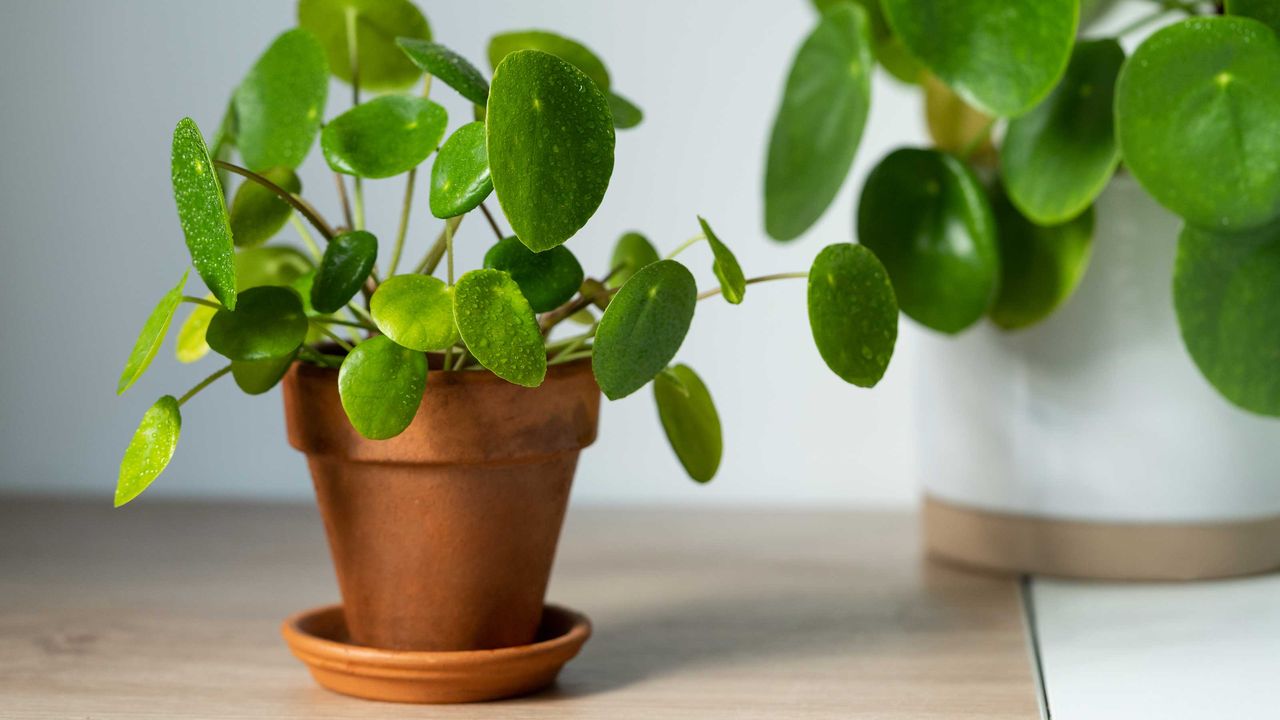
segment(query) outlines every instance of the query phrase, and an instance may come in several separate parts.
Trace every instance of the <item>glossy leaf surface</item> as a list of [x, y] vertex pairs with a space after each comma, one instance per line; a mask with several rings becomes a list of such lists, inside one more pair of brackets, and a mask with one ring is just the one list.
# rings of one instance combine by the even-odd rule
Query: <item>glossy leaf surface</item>
[[1027, 218], [1006, 198], [1002, 194], [992, 201], [997, 228], [1000, 257], [1001, 279], [999, 292], [989, 314], [994, 324], [1008, 330], [1030, 326], [1046, 318], [1072, 295], [1086, 271], [1091, 253], [1095, 220], [1092, 206], [1065, 223], [1049, 226], [1038, 225]]
[[809, 322], [813, 339], [823, 360], [832, 371], [846, 382], [863, 387], [873, 387], [878, 383], [889, 365], [895, 346], [898, 327], [898, 307], [888, 273], [872, 251], [861, 245], [842, 243], [827, 246], [819, 253], [809, 272], [807, 298]]
[[458, 216], [476, 208], [493, 190], [487, 154], [485, 124], [481, 122], [472, 122], [457, 129], [446, 141], [437, 154], [432, 168], [429, 201], [432, 214], [441, 219]]
[[365, 231], [351, 231], [337, 236], [327, 246], [312, 284], [310, 298], [312, 307], [323, 314], [335, 312], [344, 306], [358, 293], [368, 277], [377, 258], [378, 244], [375, 236]]
[[697, 289], [693, 276], [684, 266], [673, 260], [661, 260], [638, 271], [622, 287], [609, 303], [599, 324], [593, 348], [593, 371], [603, 393], [612, 401], [631, 394], [649, 382], [671, 362], [686, 336], [695, 311]]
[[114, 500], [115, 507], [119, 507], [131, 501], [144, 491], [164, 471], [171, 459], [180, 435], [181, 415], [177, 401], [174, 397], [165, 395], [146, 411], [127, 448], [120, 465]]
[[380, 331], [401, 346], [422, 352], [442, 350], [455, 344], [460, 339], [454, 317], [452, 290], [441, 280], [427, 275], [411, 274], [394, 276], [381, 283], [371, 299], [370, 310], [372, 318]]
[[570, 299], [576, 294], [584, 279], [584, 272], [578, 260], [567, 248], [560, 246], [541, 253], [535, 253], [529, 250], [515, 237], [508, 237], [490, 248], [484, 258], [484, 267], [506, 271], [516, 283], [536, 313], [547, 312], [554, 309]]
[[666, 436], [682, 465], [691, 478], [700, 483], [707, 483], [715, 476], [721, 460], [723, 448], [720, 420], [712, 398], [704, 383], [692, 369], [685, 365], [679, 364], [668, 368], [658, 374], [653, 383], [654, 397]]
[[879, 0], [813, 0], [813, 5], [820, 13], [840, 3], [847, 2], [855, 2], [865, 10], [869, 19], [871, 36], [875, 57], [879, 64], [895, 78], [905, 83], [914, 84], [922, 81], [924, 73], [922, 66], [910, 54], [888, 25]]
[[247, 290], [240, 295], [242, 301], [235, 311], [219, 310], [211, 321], [206, 334], [206, 341], [213, 350], [232, 360], [258, 360], [283, 357], [294, 352], [305, 340], [308, 328], [308, 322], [301, 299], [294, 290], [272, 286], [263, 286]]
[[352, 80], [351, 51], [348, 42], [349, 22], [355, 21], [356, 57], [361, 87], [372, 90], [388, 90], [401, 89], [415, 82], [421, 75], [419, 68], [405, 56], [396, 43], [398, 37], [431, 40], [430, 23], [410, 0], [300, 0], [298, 4], [298, 24], [313, 32], [322, 44], [332, 73], [349, 84]]
[[448, 85], [465, 98], [478, 105], [483, 106], [487, 103], [489, 89], [487, 81], [480, 71], [462, 56], [441, 44], [419, 39], [400, 38], [397, 43], [410, 60], [423, 70]]
[[481, 269], [468, 272], [459, 279], [454, 289], [454, 315], [462, 338], [471, 354], [485, 367], [509, 382], [528, 387], [541, 385], [546, 373], [547, 361], [543, 337], [533, 310], [517, 284], [506, 272], [494, 269]]
[[575, 40], [550, 32], [538, 30], [527, 30], [498, 34], [491, 38], [488, 50], [490, 65], [495, 70], [509, 54], [522, 50], [536, 50], [553, 55], [574, 66], [592, 80], [602, 93], [606, 93], [610, 90], [611, 82], [608, 72], [602, 60], [591, 50]]
[[1280, 4], [1274, 0], [1225, 0], [1225, 11], [1231, 15], [1247, 17], [1260, 21], [1267, 25], [1274, 31], [1280, 33]]
[[309, 153], [324, 116], [328, 87], [328, 68], [323, 48], [311, 32], [298, 28], [280, 34], [255, 64], [236, 91], [233, 100], [235, 124], [235, 141], [245, 166], [255, 172], [277, 167], [296, 169]]
[[341, 364], [338, 381], [341, 403], [353, 427], [364, 437], [377, 440], [387, 439], [398, 435], [411, 424], [421, 403], [427, 380], [428, 362], [425, 354], [402, 347], [385, 336], [374, 336], [359, 343]]
[[336, 172], [367, 178], [386, 178], [406, 172], [420, 164], [436, 149], [444, 135], [447, 123], [447, 113], [441, 106], [427, 99], [408, 95], [385, 95], [357, 106], [333, 119], [322, 131], [321, 146], [328, 165]]
[[117, 385], [117, 394], [121, 394], [131, 386], [145, 372], [162, 344], [177, 308], [182, 301], [183, 291], [189, 273], [184, 272], [179, 282], [164, 295], [152, 311], [145, 323], [128, 358]]
[[[233, 198], [229, 214], [229, 220], [234, 242], [238, 247], [253, 247], [265, 243], [283, 228], [293, 212], [292, 206], [274, 193], [256, 182], [246, 180], [240, 184]], [[301, 193], [301, 183], [295, 172], [286, 167], [277, 167], [261, 172], [263, 176], [283, 189], [295, 194]]]
[[267, 392], [278, 384], [293, 363], [296, 357], [296, 352], [282, 357], [251, 361], [231, 361], [231, 371], [235, 382], [242, 391], [250, 395], [259, 395]]
[[740, 265], [732, 252], [719, 238], [705, 220], [699, 216], [698, 220], [704, 235], [712, 250], [714, 258], [713, 271], [721, 285], [721, 294], [729, 304], [740, 304], [744, 297], [746, 288], [745, 277]]
[[234, 309], [236, 303], [235, 250], [223, 192], [200, 130], [190, 118], [183, 118], [176, 127], [173, 136], [171, 160], [171, 180], [179, 218], [193, 265], [208, 288], [225, 307]]
[[290, 286], [298, 279], [312, 270], [314, 265], [310, 258], [292, 247], [282, 246], [267, 246], [247, 249], [237, 253], [235, 259], [237, 278], [237, 290], [243, 291], [253, 287], [266, 286]]
[[647, 265], [658, 262], [661, 258], [658, 252], [645, 236], [635, 231], [626, 233], [620, 237], [615, 246], [610, 263], [610, 270], [621, 268], [615, 272], [608, 282], [608, 287], [619, 287], [638, 271]]

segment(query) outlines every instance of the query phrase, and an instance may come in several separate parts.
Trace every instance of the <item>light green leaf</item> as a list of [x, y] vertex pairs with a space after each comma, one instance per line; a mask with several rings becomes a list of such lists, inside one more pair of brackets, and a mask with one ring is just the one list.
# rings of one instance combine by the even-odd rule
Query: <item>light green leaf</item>
[[328, 87], [328, 70], [323, 48], [313, 34], [304, 29], [293, 29], [280, 35], [254, 65], [234, 94], [235, 141], [245, 165], [251, 170], [260, 171], [276, 167], [294, 169], [301, 165], [311, 148], [324, 116]]
[[611, 400], [617, 400], [633, 393], [651, 380], [669, 364], [683, 342], [694, 315], [697, 292], [694, 277], [684, 266], [673, 260], [661, 260], [639, 270], [622, 287], [609, 303], [599, 324], [593, 348], [593, 371], [603, 393]]
[[231, 372], [238, 387], [244, 392], [250, 395], [259, 395], [267, 392], [277, 385], [295, 361], [297, 352], [282, 357], [251, 361], [231, 361]]
[[1094, 212], [1092, 206], [1065, 223], [1049, 226], [1037, 225], [1022, 215], [1002, 193], [993, 200], [992, 206], [998, 230], [1001, 276], [999, 294], [989, 313], [992, 321], [1003, 329], [1010, 330], [1033, 325], [1048, 316], [1072, 295], [1086, 271], [1091, 253], [1094, 225]]
[[534, 50], [521, 50], [506, 56], [493, 77], [487, 113], [487, 147], [493, 187], [504, 212], [516, 235], [532, 250], [540, 252], [562, 244], [586, 224], [602, 201], [613, 170], [615, 137], [612, 117], [606, 98], [578, 69], [554, 56]]
[[706, 221], [699, 215], [698, 220], [704, 235], [710, 246], [714, 256], [713, 271], [721, 284], [721, 295], [731, 304], [740, 304], [744, 298], [746, 286], [744, 274], [736, 258], [730, 249], [720, 240]]
[[120, 465], [114, 500], [115, 507], [121, 507], [141, 494], [166, 468], [174, 453], [181, 429], [181, 416], [178, 403], [174, 397], [166, 395], [161, 398], [145, 413], [126, 450]]
[[508, 54], [523, 50], [536, 50], [553, 55], [575, 67], [587, 76], [599, 89], [602, 93], [608, 93], [611, 85], [609, 74], [604, 64], [595, 53], [577, 41], [551, 32], [536, 30], [502, 33], [491, 38], [488, 50], [490, 66], [496, 70]]
[[[179, 329], [176, 341], [175, 356], [181, 363], [193, 363], [203, 358], [211, 350], [204, 338], [208, 327], [217, 309], [204, 305], [193, 305], [192, 310]], [[213, 295], [209, 294], [206, 299], [214, 301]]]
[[842, 2], [827, 10], [795, 56], [771, 134], [765, 177], [765, 224], [767, 233], [776, 240], [791, 240], [803, 234], [826, 210], [844, 182], [858, 148], [870, 104], [870, 81], [873, 65], [867, 15], [861, 6]]
[[308, 328], [308, 322], [301, 300], [295, 291], [287, 288], [264, 286], [247, 290], [241, 294], [241, 303], [235, 311], [219, 310], [211, 321], [205, 339], [213, 350], [232, 360], [259, 360], [282, 357], [293, 353], [305, 340]]
[[409, 38], [399, 38], [397, 43], [410, 60], [423, 70], [447, 84], [465, 98], [480, 106], [484, 106], [487, 102], [489, 90], [488, 83], [480, 71], [464, 58], [450, 49], [438, 43]]
[[117, 395], [121, 394], [131, 386], [146, 370], [155, 356], [166, 335], [176, 309], [182, 301], [183, 291], [189, 273], [184, 271], [180, 281], [162, 297], [146, 321], [133, 347], [117, 385]]
[[560, 246], [541, 253], [535, 253], [529, 250], [515, 237], [508, 237], [490, 248], [484, 258], [484, 267], [506, 271], [517, 284], [535, 313], [548, 312], [563, 304], [576, 294], [584, 279], [584, 272], [578, 260], [566, 247]]
[[330, 168], [337, 172], [367, 178], [386, 178], [406, 172], [417, 166], [435, 150], [443, 137], [447, 123], [447, 112], [439, 105], [424, 98], [405, 95], [386, 95], [354, 107], [328, 123], [321, 134], [321, 147]]
[[613, 92], [608, 92], [607, 97], [614, 123], [615, 129], [629, 129], [637, 126], [643, 121], [643, 111], [629, 100]]
[[312, 307], [319, 313], [332, 313], [342, 308], [358, 293], [366, 281], [376, 261], [378, 248], [376, 237], [365, 231], [351, 231], [337, 236], [328, 244], [312, 283], [310, 297]]
[[708, 482], [715, 476], [720, 463], [723, 449], [720, 422], [717, 411], [709, 392], [702, 381], [692, 369], [681, 363], [668, 368], [658, 374], [653, 383], [654, 396], [666, 436], [681, 463], [691, 478], [700, 483]]
[[656, 249], [645, 236], [638, 232], [631, 231], [626, 233], [620, 237], [615, 246], [610, 263], [610, 270], [622, 268], [614, 272], [608, 283], [608, 287], [620, 287], [632, 276], [645, 266], [659, 261], [661, 257]]
[[823, 360], [833, 372], [847, 382], [862, 387], [875, 387], [887, 369], [895, 347], [898, 327], [898, 306], [888, 273], [872, 251], [861, 245], [842, 243], [827, 246], [819, 253], [810, 270], [808, 280], [808, 316], [813, 339]]
[[432, 38], [430, 25], [416, 6], [407, 0], [300, 0], [298, 7], [298, 24], [313, 32], [324, 48], [330, 69], [335, 76], [348, 83], [352, 82], [351, 53], [348, 43], [350, 22], [354, 21], [356, 56], [360, 87], [380, 91], [402, 89], [414, 83], [421, 75], [420, 69], [405, 56], [396, 43], [398, 37], [427, 40]]
[[261, 286], [290, 286], [299, 278], [311, 271], [314, 267], [311, 259], [294, 248], [285, 246], [269, 246], [245, 249], [235, 255], [235, 265], [239, 291]]
[[[292, 206], [274, 193], [256, 182], [244, 181], [237, 189], [230, 208], [229, 219], [234, 242], [238, 247], [251, 247], [263, 244], [280, 231], [288, 221], [293, 211]], [[294, 194], [301, 193], [301, 183], [295, 172], [286, 167], [277, 167], [262, 172], [263, 176], [282, 188]]]
[[432, 168], [429, 201], [432, 214], [443, 219], [458, 216], [476, 208], [493, 190], [487, 153], [485, 124], [481, 122], [472, 122], [457, 129], [448, 139], [437, 154]]
[[193, 265], [208, 288], [224, 306], [233, 310], [236, 303], [235, 250], [223, 193], [200, 130], [190, 118], [183, 118], [176, 126], [173, 137], [171, 160], [171, 180], [179, 217]]
[[1264, 23], [1276, 32], [1280, 32], [1280, 3], [1275, 0], [1225, 0], [1225, 11], [1230, 15], [1249, 17]]
[[517, 284], [507, 272], [493, 269], [481, 269], [468, 272], [459, 279], [454, 289], [454, 315], [461, 336], [471, 354], [485, 367], [509, 382], [528, 387], [541, 385], [546, 373], [547, 361], [543, 337], [533, 310]]
[[[947, 151], [962, 157], [969, 152], [968, 159], [975, 162], [985, 162], [996, 155], [991, 138], [992, 117], [974, 108], [931, 73], [924, 73], [922, 80], [927, 128], [935, 148]], [[972, 145], [981, 132], [984, 137]]]
[[381, 283], [369, 302], [371, 316], [380, 331], [401, 346], [422, 352], [442, 350], [455, 344], [460, 339], [454, 317], [452, 289], [439, 279], [427, 275], [412, 274], [394, 276]]
[[387, 439], [398, 435], [411, 424], [420, 405], [427, 380], [428, 362], [423, 353], [402, 347], [385, 336], [375, 336], [361, 342], [343, 361], [339, 373], [339, 392], [343, 407], [354, 428], [364, 437], [376, 440]]

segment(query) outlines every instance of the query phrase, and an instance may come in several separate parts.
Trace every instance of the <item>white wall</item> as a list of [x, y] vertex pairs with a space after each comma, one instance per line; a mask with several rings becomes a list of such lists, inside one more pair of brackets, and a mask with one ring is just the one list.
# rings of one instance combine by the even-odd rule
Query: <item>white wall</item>
[[[293, 2], [133, 0], [67, 2], [9, 3], [0, 26], [0, 143], [4, 143], [0, 172], [0, 324], [5, 342], [0, 377], [0, 490], [110, 496], [121, 451], [145, 408], [160, 394], [181, 392], [212, 370], [213, 360], [181, 367], [167, 344], [148, 375], [121, 399], [113, 393], [120, 368], [147, 311], [188, 264], [169, 188], [168, 148], [174, 122], [189, 114], [211, 132], [234, 85], [273, 37], [293, 23]], [[874, 106], [851, 181], [819, 225], [804, 239], [783, 247], [762, 234], [761, 181], [767, 133], [792, 52], [814, 20], [806, 0], [603, 2], [599, 0], [420, 0], [438, 39], [483, 65], [488, 35], [501, 30], [543, 26], [580, 39], [604, 56], [618, 89], [647, 111], [641, 128], [620, 133], [613, 183], [598, 215], [570, 245], [590, 271], [603, 271], [615, 237], [633, 227], [667, 248], [697, 232], [695, 213], [705, 214], [738, 254], [748, 274], [805, 269], [823, 244], [851, 240], [856, 189], [870, 166], [893, 146], [923, 142], [917, 97], [883, 77], [876, 78]], [[828, 372], [809, 341], [802, 281], [751, 287], [743, 307], [703, 302], [680, 358], [701, 372], [719, 403], [726, 439], [726, 458], [719, 476], [705, 488], [687, 480], [665, 444], [648, 389], [604, 409], [600, 441], [584, 455], [575, 492], [578, 502], [836, 504], [907, 504], [916, 494], [908, 413], [912, 405], [912, 354], [921, 331], [904, 322], [895, 362], [881, 386], [870, 392], [846, 385]], [[225, 382], [185, 406], [184, 431], [176, 458], [148, 496], [307, 498], [310, 492], [304, 462], [285, 442], [278, 393], [250, 399]], [[370, 229], [386, 238], [393, 234], [404, 184], [394, 179], [370, 183]], [[338, 216], [332, 180], [316, 150], [303, 168], [304, 192], [327, 216]], [[418, 256], [436, 231], [421, 184], [408, 253]], [[476, 263], [492, 238], [480, 221], [469, 222], [458, 237], [462, 263]], [[684, 256], [710, 288], [709, 257], [704, 246]], [[441, 85], [435, 92], [459, 123], [469, 112]], [[346, 109], [348, 90], [335, 84], [328, 115]]]

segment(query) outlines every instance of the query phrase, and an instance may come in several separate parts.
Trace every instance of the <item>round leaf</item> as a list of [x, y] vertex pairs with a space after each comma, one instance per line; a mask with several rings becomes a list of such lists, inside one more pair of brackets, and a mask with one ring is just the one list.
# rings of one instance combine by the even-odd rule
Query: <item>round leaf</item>
[[615, 129], [629, 129], [637, 126], [643, 121], [643, 111], [629, 100], [613, 92], [609, 92], [607, 97], [614, 123]]
[[593, 371], [603, 393], [611, 400], [617, 400], [634, 392], [650, 381], [669, 364], [683, 342], [693, 318], [697, 293], [695, 279], [684, 266], [673, 260], [662, 260], [642, 268], [626, 282], [610, 302], [601, 319], [593, 346]]
[[347, 82], [352, 81], [351, 54], [348, 44], [350, 22], [354, 22], [359, 83], [362, 87], [373, 90], [401, 89], [414, 83], [421, 75], [420, 70], [404, 54], [396, 44], [397, 37], [431, 40], [431, 29], [426, 19], [410, 0], [300, 0], [298, 7], [299, 25], [313, 32], [321, 42], [333, 75]]
[[328, 244], [312, 284], [310, 296], [312, 308], [321, 313], [332, 313], [343, 307], [358, 293], [368, 277], [376, 261], [378, 248], [376, 237], [366, 231], [352, 231], [337, 236]]
[[213, 350], [232, 360], [259, 360], [282, 357], [293, 353], [305, 340], [308, 328], [308, 321], [300, 298], [292, 289], [278, 287], [264, 286], [247, 290], [241, 294], [241, 303], [235, 311], [219, 310], [211, 321], [205, 339]]
[[1053, 88], [1067, 65], [1077, 28], [1079, 0], [1036, 0], [1032, 2], [1010, 2], [1006, 0], [966, 0], [962, 2], [939, 2], [935, 0], [881, 0], [890, 27], [912, 55], [972, 105], [995, 116], [1014, 117], [1030, 109]]
[[584, 272], [578, 260], [567, 248], [560, 246], [541, 253], [535, 253], [529, 250], [515, 237], [508, 237], [490, 248], [484, 258], [484, 267], [506, 271], [516, 283], [535, 313], [548, 312], [563, 304], [576, 294], [584, 279]]
[[814, 341], [823, 360], [832, 371], [846, 382], [863, 387], [874, 387], [879, 381], [888, 367], [896, 343], [898, 324], [898, 305], [886, 269], [866, 246], [843, 243], [828, 246], [819, 253], [809, 272], [807, 298], [809, 322]]
[[653, 387], [655, 399], [664, 430], [671, 445], [681, 463], [691, 478], [700, 483], [709, 482], [717, 472], [722, 457], [722, 438], [719, 416], [709, 392], [702, 381], [691, 368], [682, 364], [665, 369], [654, 380]]
[[167, 332], [177, 308], [182, 301], [182, 295], [188, 275], [185, 271], [179, 282], [164, 295], [149, 316], [134, 345], [117, 385], [117, 394], [121, 394], [131, 386], [146, 370], [156, 354]]
[[581, 70], [602, 92], [608, 92], [611, 84], [609, 75], [605, 66], [596, 54], [579, 42], [551, 32], [535, 30], [528, 30], [499, 34], [491, 38], [488, 50], [488, 55], [491, 67], [496, 70], [507, 55], [522, 50], [536, 50], [553, 55]]
[[468, 272], [459, 279], [454, 289], [454, 316], [462, 338], [471, 354], [485, 367], [501, 378], [522, 386], [535, 387], [541, 384], [546, 374], [547, 361], [543, 337], [533, 310], [518, 286], [508, 273], [493, 269], [482, 269]]
[[458, 216], [476, 208], [493, 190], [486, 146], [485, 127], [484, 122], [472, 122], [457, 129], [442, 146], [433, 163], [429, 199], [430, 208], [433, 215], [442, 219]]
[[746, 287], [744, 274], [735, 256], [726, 245], [722, 242], [703, 218], [699, 216], [698, 219], [704, 235], [710, 246], [714, 256], [713, 271], [721, 284], [721, 295], [731, 304], [740, 304], [744, 298]]
[[1280, 324], [1276, 320], [1280, 315], [1280, 224], [1274, 224], [1240, 235], [1228, 235], [1187, 226], [1179, 239], [1174, 281], [1174, 301], [1184, 343], [1200, 371], [1221, 394], [1241, 408], [1261, 414], [1280, 417]]
[[308, 154], [323, 120], [328, 88], [328, 69], [323, 49], [314, 35], [304, 29], [293, 29], [280, 35], [255, 64], [236, 91], [232, 101], [235, 121], [235, 141], [245, 165], [251, 170], [260, 171], [275, 167], [297, 168]]
[[386, 178], [409, 171], [426, 159], [440, 143], [447, 125], [447, 113], [441, 106], [425, 98], [403, 95], [386, 95], [352, 108], [327, 124], [321, 134], [321, 146], [327, 162], [334, 171], [366, 178]]
[[887, 156], [866, 179], [857, 214], [859, 241], [871, 249], [887, 269], [903, 312], [928, 327], [950, 334], [960, 331], [982, 318], [994, 300], [999, 278], [999, 262], [994, 223], [987, 197], [979, 181], [962, 162], [947, 154], [932, 150], [900, 149]]
[[[210, 350], [205, 338], [208, 327], [218, 309], [203, 305], [194, 305], [190, 313], [179, 329], [176, 341], [175, 354], [177, 359], [183, 363], [193, 363], [203, 358]], [[206, 299], [213, 301], [213, 296], [209, 295]]]
[[628, 279], [641, 269], [650, 264], [658, 262], [661, 258], [658, 252], [645, 236], [637, 232], [629, 232], [621, 236], [615, 245], [610, 264], [610, 269], [614, 271], [608, 283], [609, 287], [619, 287], [626, 283]]
[[296, 352], [282, 357], [251, 361], [231, 361], [231, 372], [238, 387], [244, 392], [250, 395], [257, 395], [265, 393], [274, 387], [281, 380], [295, 360]]
[[234, 245], [223, 192], [200, 130], [190, 118], [183, 118], [176, 126], [173, 137], [171, 160], [171, 180], [179, 217], [193, 265], [208, 288], [225, 307], [234, 309], [236, 302], [236, 283], [234, 259]]
[[867, 16], [861, 6], [841, 2], [827, 11], [801, 47], [792, 64], [781, 103], [772, 129], [765, 176], [765, 224], [767, 233], [776, 240], [791, 240], [801, 235], [821, 216], [838, 192], [852, 164], [864, 128], [870, 101], [870, 77], [873, 66]]
[[290, 286], [301, 277], [312, 271], [314, 266], [310, 258], [293, 248], [284, 246], [270, 246], [246, 249], [236, 253], [235, 260], [238, 290], [243, 291], [253, 287], [266, 286]]
[[1273, 0], [1225, 0], [1225, 11], [1231, 15], [1249, 17], [1262, 22], [1267, 25], [1274, 31], [1280, 33], [1280, 4]]
[[[292, 206], [266, 188], [256, 182], [244, 181], [237, 189], [230, 208], [229, 219], [234, 242], [238, 247], [251, 247], [263, 244], [276, 234], [288, 221], [293, 211]], [[295, 172], [286, 167], [278, 167], [262, 172], [263, 176], [282, 188], [297, 195], [301, 190], [301, 183]]]
[[486, 105], [489, 91], [488, 83], [480, 71], [464, 58], [450, 49], [440, 44], [424, 40], [408, 38], [399, 38], [397, 43], [410, 60], [423, 70], [447, 84], [465, 98], [478, 105]]
[[394, 276], [381, 283], [369, 302], [371, 316], [380, 331], [401, 346], [422, 352], [442, 350], [455, 344], [460, 339], [453, 313], [453, 294], [451, 288], [437, 278], [418, 274]]
[[173, 455], [181, 430], [181, 416], [178, 403], [174, 397], [166, 395], [161, 398], [145, 413], [126, 450], [120, 465], [114, 500], [115, 507], [119, 507], [131, 501], [144, 491], [165, 470]]
[[993, 322], [1006, 330], [1029, 326], [1045, 318], [1070, 297], [1083, 277], [1089, 263], [1094, 226], [1094, 213], [1092, 206], [1063, 224], [1048, 226], [1037, 225], [1026, 218], [1002, 195], [993, 201], [993, 210], [998, 230], [1001, 276], [999, 294], [989, 313]]
[[1241, 230], [1264, 223], [1280, 214], [1280, 42], [1268, 28], [1254, 20], [1233, 17], [1196, 18], [1163, 28], [1142, 44], [1123, 67], [1116, 90], [1116, 116], [1118, 139], [1126, 166], [1155, 199], [1191, 223], [1202, 227]]
[[615, 137], [612, 116], [605, 96], [581, 71], [554, 56], [534, 50], [521, 50], [506, 56], [494, 73], [487, 113], [487, 149], [494, 190], [512, 229], [525, 245], [536, 252], [550, 249], [568, 240], [588, 221], [603, 200], [613, 170]]
[[380, 440], [396, 436], [411, 424], [420, 405], [427, 380], [428, 362], [423, 353], [402, 347], [385, 336], [375, 336], [361, 342], [342, 362], [339, 372], [339, 391], [342, 405], [353, 427], [365, 438]]
[[1114, 39], [1078, 43], [1063, 79], [1047, 98], [1028, 113], [1010, 122], [1001, 146], [1001, 169], [1006, 189], [1012, 201], [1028, 217], [1043, 226], [1063, 223], [1085, 211], [1108, 183], [1119, 161], [1114, 129], [1113, 98], [1116, 79], [1124, 59], [1124, 51]]
[[820, 13], [840, 3], [855, 2], [867, 12], [870, 25], [870, 32], [875, 56], [880, 65], [894, 77], [902, 82], [913, 84], [921, 82], [924, 74], [922, 67], [910, 54], [888, 25], [879, 0], [814, 0], [813, 4]]

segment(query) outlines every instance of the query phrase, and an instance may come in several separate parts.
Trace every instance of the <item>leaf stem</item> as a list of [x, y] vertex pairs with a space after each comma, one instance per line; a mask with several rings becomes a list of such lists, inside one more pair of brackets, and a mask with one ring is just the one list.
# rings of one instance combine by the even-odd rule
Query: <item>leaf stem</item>
[[353, 187], [354, 209], [354, 230], [365, 230], [365, 221], [364, 198], [362, 180], [359, 176], [355, 176]]
[[309, 318], [311, 326], [344, 349], [349, 353], [353, 351], [354, 347], [338, 335], [327, 328], [316, 318]]
[[342, 174], [334, 172], [334, 176], [341, 206], [343, 212], [345, 223], [348, 228], [354, 228], [354, 223], [351, 206], [346, 187], [345, 181]]
[[[745, 280], [746, 285], [786, 279], [799, 279], [808, 277], [808, 272], [790, 272], [788, 273], [778, 273], [750, 278]], [[697, 300], [703, 300], [721, 294], [722, 288], [718, 287], [702, 293], [697, 296]]]
[[309, 318], [314, 322], [322, 323], [330, 325], [337, 325], [347, 327], [364, 329], [374, 331], [377, 327], [358, 321], [349, 321], [338, 318], [324, 317]]
[[409, 222], [416, 177], [417, 168], [415, 167], [408, 172], [400, 220], [389, 271], [387, 276], [394, 276], [399, 265], [406, 236]]
[[323, 254], [319, 248], [310, 232], [298, 217], [297, 213], [290, 213], [290, 221], [295, 230], [306, 246], [316, 262], [320, 261]]
[[336, 369], [341, 366], [341, 358], [323, 353], [305, 345], [299, 348], [299, 357], [319, 365]]
[[494, 217], [488, 209], [486, 205], [482, 202], [479, 206], [483, 214], [487, 220], [496, 237], [499, 242], [505, 239], [504, 235], [497, 223]]
[[698, 242], [706, 239], [704, 234], [700, 234], [682, 243], [668, 254], [665, 259], [673, 259], [682, 252]]
[[240, 175], [261, 185], [272, 192], [291, 205], [309, 221], [321, 234], [328, 241], [335, 237], [335, 232], [313, 207], [300, 197], [286, 190], [259, 174], [234, 164], [220, 160], [215, 160], [214, 164], [218, 167]]
[[430, 275], [434, 273], [445, 253], [449, 234], [448, 230], [451, 224], [454, 232], [458, 228], [465, 214], [446, 219], [445, 226], [426, 255], [414, 270], [415, 273]]
[[182, 301], [190, 303], [205, 306], [217, 310], [223, 310], [224, 306], [219, 303], [202, 298], [191, 296], [182, 296]]
[[447, 264], [447, 282], [450, 286], [454, 285], [454, 257], [453, 242], [454, 232], [450, 224], [446, 222], [445, 229]]
[[232, 368], [230, 363], [199, 382], [179, 398], [177, 401], [178, 406], [180, 407], [202, 390], [210, 385], [218, 379], [230, 372]]
[[555, 364], [560, 364], [586, 358], [592, 357], [593, 353], [593, 348], [588, 348], [578, 352], [558, 356], [548, 361], [548, 365]]
[[546, 349], [549, 352], [558, 351], [563, 352], [567, 349], [571, 351], [586, 341], [594, 337], [598, 329], [598, 322], [592, 325], [587, 331], [581, 334], [565, 338], [555, 342], [547, 344]]
[[[545, 336], [560, 322], [592, 304], [600, 293], [596, 293], [590, 296], [581, 294], [576, 298], [543, 315], [540, 321], [540, 328]], [[605, 289], [604, 294], [611, 295], [616, 293], [618, 289]]]

